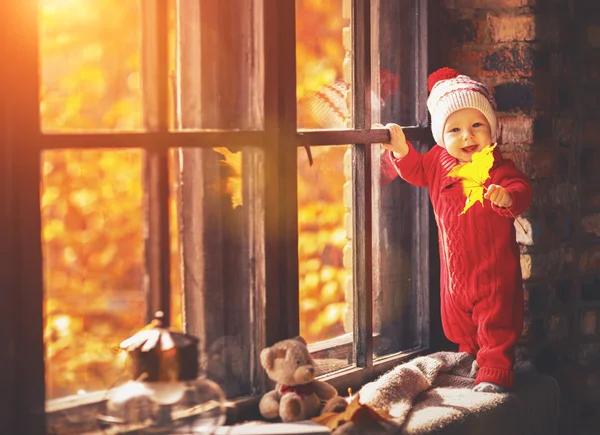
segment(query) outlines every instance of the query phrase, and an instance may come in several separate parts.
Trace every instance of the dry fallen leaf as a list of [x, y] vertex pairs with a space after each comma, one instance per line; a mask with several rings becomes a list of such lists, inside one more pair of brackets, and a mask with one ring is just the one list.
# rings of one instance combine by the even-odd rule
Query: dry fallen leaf
[[327, 412], [311, 419], [314, 422], [326, 426], [333, 431], [339, 426], [347, 422], [351, 422], [365, 424], [365, 423], [386, 421], [390, 419], [390, 417], [388, 413], [384, 411], [377, 411], [366, 405], [359, 403], [359, 395], [357, 394], [348, 405], [345, 411], [337, 413], [338, 412]]

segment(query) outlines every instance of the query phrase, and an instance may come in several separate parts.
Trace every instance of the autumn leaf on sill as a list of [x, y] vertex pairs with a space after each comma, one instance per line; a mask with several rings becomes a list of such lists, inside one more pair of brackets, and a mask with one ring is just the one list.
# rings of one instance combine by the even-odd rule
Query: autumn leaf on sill
[[357, 394], [348, 405], [344, 411], [340, 412], [327, 412], [311, 419], [314, 422], [326, 426], [333, 431], [339, 426], [347, 422], [351, 422], [360, 424], [363, 426], [367, 426], [370, 424], [375, 424], [387, 421], [391, 419], [388, 413], [384, 411], [377, 411], [366, 405], [359, 403], [359, 395]]
[[489, 178], [489, 172], [493, 165], [494, 161], [493, 151], [496, 147], [496, 143], [492, 146], [486, 147], [481, 151], [474, 154], [471, 162], [455, 165], [448, 174], [448, 176], [462, 179], [463, 191], [466, 197], [466, 201], [465, 206], [460, 215], [465, 214], [468, 209], [473, 206], [476, 202], [480, 202], [482, 206], [484, 205], [483, 198], [486, 188], [484, 184]]

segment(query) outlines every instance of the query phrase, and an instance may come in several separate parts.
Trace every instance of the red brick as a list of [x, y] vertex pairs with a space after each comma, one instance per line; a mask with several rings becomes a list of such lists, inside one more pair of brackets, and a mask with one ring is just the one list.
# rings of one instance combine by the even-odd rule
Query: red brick
[[581, 98], [582, 102], [583, 110], [589, 113], [598, 113], [599, 110], [598, 101], [600, 101], [600, 85], [596, 83], [587, 83], [584, 88], [585, 92], [582, 93]]
[[[529, 313], [527, 313], [524, 319], [523, 330], [518, 342], [522, 345], [526, 344], [529, 345], [534, 345], [544, 340], [546, 336], [547, 322], [544, 318], [536, 317]], [[533, 349], [528, 349], [524, 346], [519, 346], [519, 349], [516, 349], [517, 360], [522, 361], [526, 360], [531, 361], [533, 355], [531, 351]]]
[[583, 141], [585, 145], [589, 145], [600, 144], [600, 122], [596, 120], [585, 120], [583, 126]]
[[581, 335], [586, 336], [592, 336], [596, 335], [597, 331], [597, 311], [591, 310], [592, 311], [587, 311], [582, 314], [580, 322], [580, 331]]
[[600, 193], [591, 189], [584, 189], [586, 188], [582, 189], [582, 196], [583, 204], [588, 207], [596, 207], [594, 208], [600, 207]]
[[[574, 256], [572, 247], [562, 247], [542, 252], [537, 252], [526, 255], [521, 255], [521, 266], [524, 279], [533, 278], [544, 278], [561, 276], [572, 270], [573, 266]], [[531, 273], [527, 278], [525, 272]]]
[[[519, 339], [519, 343], [527, 343], [531, 341], [532, 331], [532, 319], [530, 315], [529, 316], [525, 316], [524, 320], [523, 325], [521, 336]], [[524, 358], [522, 359], [526, 359], [528, 358]]]
[[594, 26], [590, 26], [586, 29], [587, 43], [593, 47], [600, 47], [600, 26], [596, 25], [592, 25]]
[[530, 117], [502, 117], [498, 119], [498, 142], [502, 144], [513, 144], [517, 143], [522, 144], [528, 144], [533, 142], [533, 123], [534, 119]]
[[600, 288], [600, 274], [596, 271], [592, 271], [591, 274], [586, 274], [580, 279], [579, 288], [579, 292], [581, 300], [585, 303], [591, 302], [597, 305], [597, 302], [600, 301], [600, 292], [598, 292], [598, 288]]
[[454, 46], [460, 46], [471, 43], [477, 43], [479, 44], [489, 42], [489, 38], [487, 36], [487, 20], [479, 18], [480, 19], [473, 18], [469, 18], [450, 21], [445, 24], [446, 34], [450, 36], [451, 41]]
[[[592, 398], [597, 398], [598, 394], [599, 373], [587, 373], [583, 375], [584, 383], [585, 395]], [[597, 428], [600, 421], [596, 415], [593, 421]]]
[[531, 77], [533, 73], [533, 64], [534, 56], [533, 49], [526, 43], [519, 43], [517, 44], [490, 48], [485, 54], [481, 61], [481, 75], [494, 76], [503, 76], [510, 75], [522, 77]]
[[588, 234], [600, 237], [600, 213], [588, 215], [583, 217], [581, 222], [583, 230]]
[[526, 254], [520, 256], [520, 267], [521, 265], [522, 278], [525, 280], [531, 278], [532, 274], [532, 259], [530, 255]]
[[550, 318], [548, 324], [548, 339], [552, 341], [560, 341], [566, 339], [568, 335], [569, 329], [569, 319], [563, 314], [553, 314]]
[[600, 80], [600, 48], [587, 48], [584, 52], [584, 58], [582, 62], [583, 64], [582, 72], [588, 79], [595, 80]]
[[579, 266], [580, 270], [584, 271], [591, 270], [600, 269], [600, 246], [594, 246], [582, 252], [580, 257]]
[[552, 51], [550, 54], [550, 70], [552, 77], [570, 77], [573, 73], [573, 53], [569, 53], [557, 51]]
[[581, 176], [581, 193], [584, 204], [588, 206], [600, 206], [600, 192], [597, 190], [600, 185], [600, 161], [600, 149], [583, 148], [581, 153], [579, 165]]
[[600, 363], [600, 343], [585, 343], [580, 346], [579, 351], [579, 356], [578, 361], [581, 365], [586, 366], [591, 366]]
[[494, 96], [496, 100], [498, 111], [504, 111], [527, 110], [532, 108], [534, 100], [534, 88], [532, 84], [525, 82], [523, 83], [511, 81], [496, 85], [493, 89]]
[[467, 51], [456, 49], [450, 51], [448, 58], [448, 66], [455, 68], [464, 74], [476, 79], [481, 68], [481, 64], [483, 56], [482, 52], [466, 50]]
[[600, 3], [596, 0], [578, 0], [577, 3], [579, 12], [585, 17], [589, 17], [591, 18], [600, 16]]
[[563, 20], [562, 21], [558, 13], [548, 13], [546, 10], [544, 14], [538, 14], [538, 20], [543, 22], [543, 24], [536, 28], [536, 39], [537, 39], [553, 46], [557, 45], [561, 35], [561, 28], [565, 28], [565, 25], [561, 25]]
[[569, 118], [557, 118], [553, 120], [553, 129], [554, 137], [557, 143], [561, 147], [569, 147], [573, 145], [576, 141], [573, 120]]
[[551, 148], [555, 143], [555, 138], [553, 135], [553, 121], [552, 117], [548, 116], [544, 116], [543, 114], [538, 114], [534, 121], [534, 141], [536, 146], [540, 149], [544, 148], [542, 147]]
[[[525, 312], [531, 311], [530, 310], [529, 305], [529, 301], [530, 297], [529, 294], [529, 290], [528, 286], [524, 284], [523, 287], [524, 308]], [[529, 313], [528, 313], [526, 314], [531, 314]]]
[[[522, 223], [528, 234], [524, 234], [518, 223], [514, 224], [517, 232], [517, 240], [520, 244], [524, 238], [524, 245], [528, 246], [547, 247], [553, 247], [568, 241], [573, 237], [574, 229], [572, 220], [568, 214], [569, 209], [563, 208], [558, 209], [554, 208], [552, 211], [543, 213], [535, 213], [531, 216], [525, 217], [521, 216], [517, 218], [518, 222]], [[564, 294], [564, 286], [560, 286]], [[545, 207], [546, 211], [550, 207]]]
[[539, 111], [547, 112], [555, 110], [558, 105], [558, 87], [554, 79], [550, 76], [546, 75], [547, 76], [539, 76], [535, 78], [534, 95], [534, 107]]
[[536, 316], [545, 312], [552, 307], [553, 293], [548, 285], [527, 283], [524, 289], [526, 289], [529, 296], [528, 303], [529, 310], [531, 311], [532, 315]]
[[504, 153], [503, 156], [513, 161], [517, 167], [531, 179], [555, 177], [556, 173], [556, 166], [557, 155], [553, 152], [545, 152], [538, 151], [534, 152]]
[[572, 205], [577, 200], [577, 187], [573, 184], [568, 182], [558, 183], [558, 184], [552, 180], [552, 182], [547, 182], [546, 179], [539, 179], [544, 181], [532, 180], [533, 190], [533, 197], [532, 208], [537, 208], [560, 207]]
[[535, 39], [535, 16], [531, 14], [523, 14], [525, 15], [513, 16], [489, 16], [489, 24], [491, 29], [492, 39], [496, 43], [501, 42], [524, 41], [530, 41]]

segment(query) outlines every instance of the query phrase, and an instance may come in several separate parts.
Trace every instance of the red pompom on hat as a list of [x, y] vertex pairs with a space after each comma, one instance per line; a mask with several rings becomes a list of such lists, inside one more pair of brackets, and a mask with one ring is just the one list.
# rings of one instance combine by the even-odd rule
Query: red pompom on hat
[[437, 82], [442, 80], [451, 79], [461, 75], [461, 73], [455, 69], [447, 67], [442, 67], [429, 75], [428, 80], [428, 89], [430, 93], [432, 89]]

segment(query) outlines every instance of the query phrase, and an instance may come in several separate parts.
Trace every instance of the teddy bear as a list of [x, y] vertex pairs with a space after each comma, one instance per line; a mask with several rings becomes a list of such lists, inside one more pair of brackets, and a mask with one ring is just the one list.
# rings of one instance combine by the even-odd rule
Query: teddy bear
[[261, 363], [269, 378], [277, 383], [275, 388], [264, 395], [259, 402], [259, 409], [262, 416], [268, 419], [280, 417], [283, 422], [289, 422], [309, 419], [318, 415], [321, 410], [321, 400], [327, 401], [337, 395], [337, 390], [325, 382], [315, 379], [316, 373], [315, 364], [308, 350], [306, 341], [302, 337], [298, 336], [293, 338], [280, 341], [262, 350], [260, 356]]

